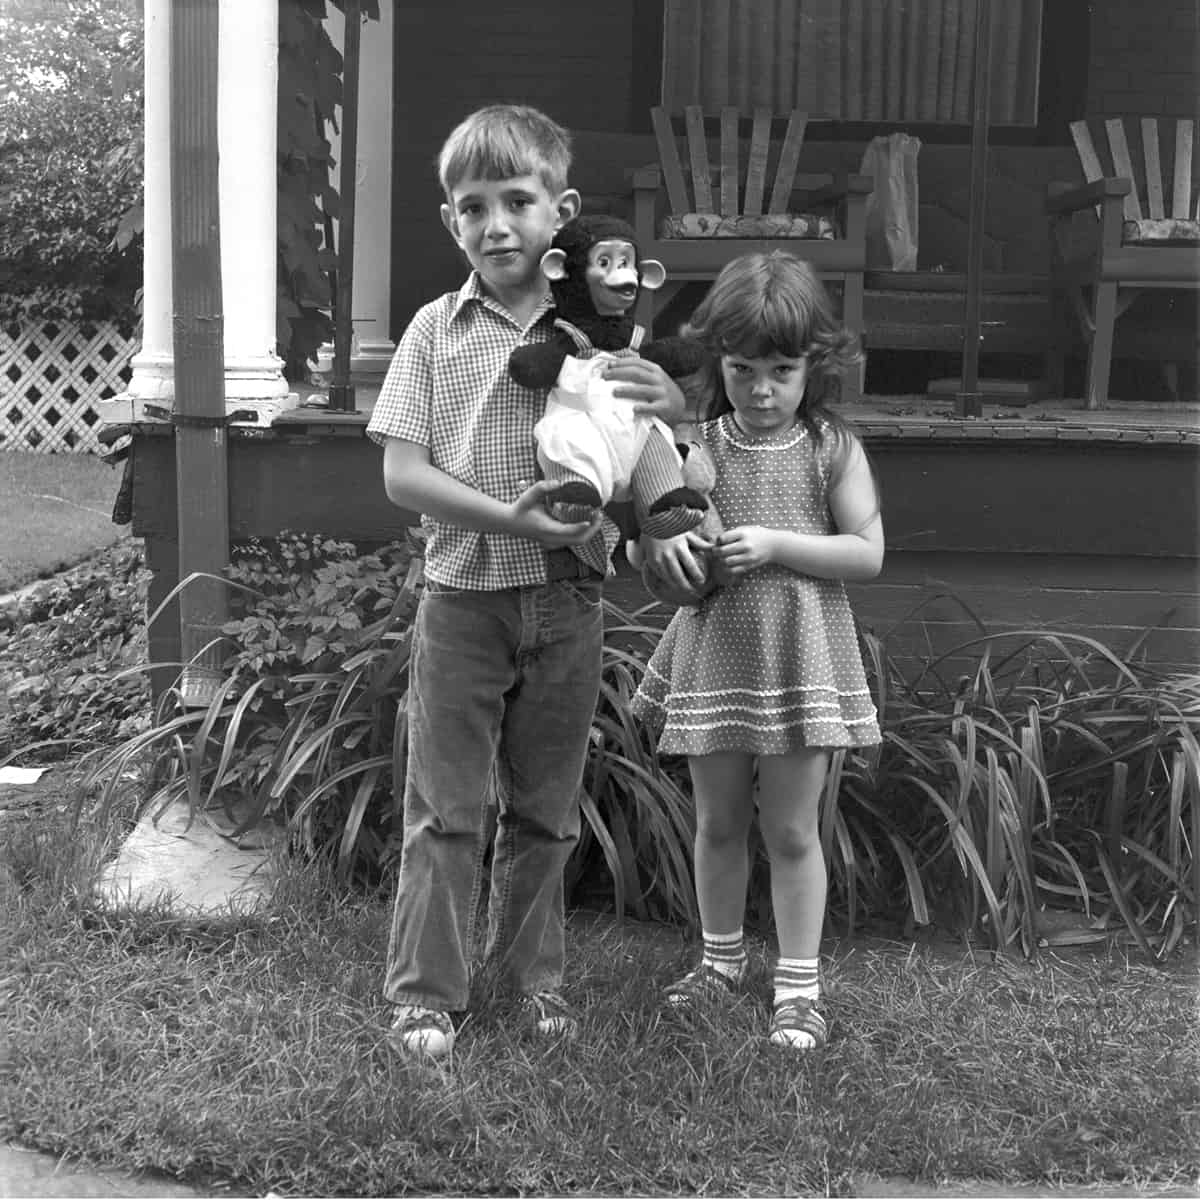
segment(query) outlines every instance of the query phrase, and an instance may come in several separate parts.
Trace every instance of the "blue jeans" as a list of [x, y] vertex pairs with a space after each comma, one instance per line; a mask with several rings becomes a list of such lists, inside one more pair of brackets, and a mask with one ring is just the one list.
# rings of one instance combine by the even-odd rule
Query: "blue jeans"
[[599, 687], [603, 622], [600, 579], [595, 577], [485, 593], [428, 583], [417, 613], [408, 701], [409, 745], [404, 797], [404, 838], [383, 993], [390, 1002], [454, 1011], [467, 1008], [476, 909], [479, 902], [489, 822], [490, 779], [498, 784], [499, 809], [491, 869], [486, 957], [518, 993], [560, 987], [564, 953], [563, 869], [580, 835], [579, 791]]

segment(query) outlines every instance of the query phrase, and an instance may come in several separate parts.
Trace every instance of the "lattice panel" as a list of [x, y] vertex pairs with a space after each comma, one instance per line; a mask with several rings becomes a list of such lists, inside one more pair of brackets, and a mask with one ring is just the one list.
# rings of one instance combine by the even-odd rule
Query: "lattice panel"
[[50, 323], [0, 328], [0, 449], [92, 453], [101, 449], [98, 439], [99, 417], [94, 405], [123, 391], [130, 374], [129, 364], [137, 344], [112, 323]]

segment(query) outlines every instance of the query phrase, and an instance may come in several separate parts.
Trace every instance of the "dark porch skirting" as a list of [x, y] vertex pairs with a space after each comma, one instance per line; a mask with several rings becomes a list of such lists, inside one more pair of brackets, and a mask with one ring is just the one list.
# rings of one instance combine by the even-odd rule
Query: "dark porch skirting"
[[[1150, 412], [1146, 406], [1091, 413], [1035, 405], [1006, 411], [993, 405], [982, 420], [955, 419], [947, 406], [924, 400], [889, 404], [874, 398], [849, 415], [867, 443], [880, 480], [887, 544], [885, 567], [877, 581], [850, 589], [861, 624], [883, 635], [901, 659], [949, 650], [980, 632], [971, 614], [989, 630], [1053, 629], [1095, 637], [1120, 654], [1139, 641], [1143, 660], [1167, 669], [1200, 670], [1200, 413], [1180, 406]], [[297, 410], [264, 431], [231, 428], [229, 440], [230, 529], [234, 541], [291, 528], [374, 545], [402, 536], [413, 517], [392, 507], [383, 491], [380, 449], [364, 435], [366, 415]], [[146, 541], [153, 610], [179, 581], [174, 446], [171, 425], [155, 423], [135, 427], [132, 533]], [[170, 684], [180, 656], [177, 606], [169, 606], [150, 633], [156, 692]], [[646, 603], [646, 595], [627, 569], [607, 589], [613, 601], [632, 609]]]

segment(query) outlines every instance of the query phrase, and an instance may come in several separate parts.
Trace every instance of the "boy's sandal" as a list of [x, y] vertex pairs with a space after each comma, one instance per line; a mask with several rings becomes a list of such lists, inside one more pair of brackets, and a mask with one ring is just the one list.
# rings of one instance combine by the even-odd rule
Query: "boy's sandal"
[[416, 1005], [396, 1005], [393, 1009], [393, 1018], [388, 1034], [388, 1042], [397, 1053], [408, 1058], [429, 1060], [442, 1058], [450, 1054], [454, 1046], [455, 1034], [453, 1023], [448, 1013]]
[[824, 1047], [828, 1039], [828, 1026], [825, 1017], [812, 1002], [802, 999], [782, 1001], [774, 1008], [768, 1036], [771, 1044], [802, 1051]]

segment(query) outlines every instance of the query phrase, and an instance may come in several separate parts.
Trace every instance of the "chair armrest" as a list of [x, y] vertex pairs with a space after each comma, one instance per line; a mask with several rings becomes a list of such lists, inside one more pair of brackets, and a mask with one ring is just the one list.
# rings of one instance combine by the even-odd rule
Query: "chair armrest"
[[806, 192], [810, 204], [821, 204], [839, 201], [849, 196], [860, 195], [870, 195], [874, 189], [874, 181], [873, 176], [839, 171], [834, 173], [831, 182], [817, 189]]
[[1059, 183], [1052, 183], [1048, 185], [1045, 209], [1050, 214], [1078, 211], [1098, 204], [1111, 197], [1122, 198], [1132, 191], [1132, 182], [1128, 179], [1108, 177], [1097, 180], [1082, 186]]

